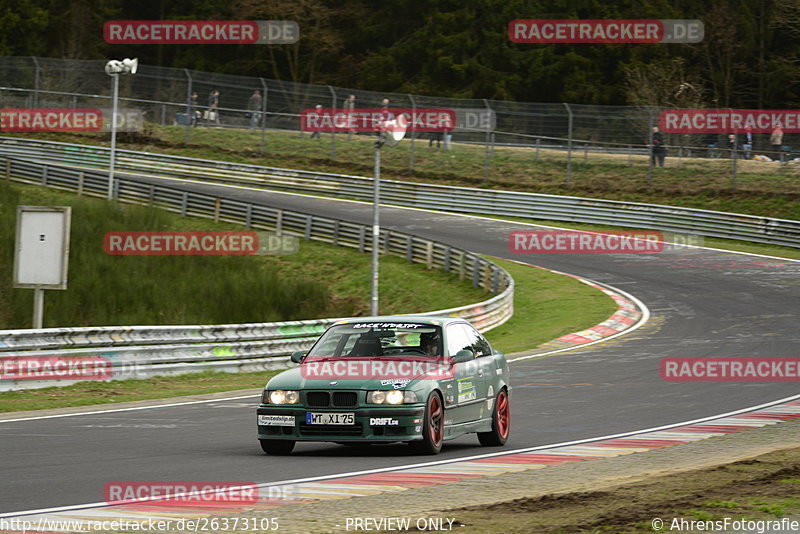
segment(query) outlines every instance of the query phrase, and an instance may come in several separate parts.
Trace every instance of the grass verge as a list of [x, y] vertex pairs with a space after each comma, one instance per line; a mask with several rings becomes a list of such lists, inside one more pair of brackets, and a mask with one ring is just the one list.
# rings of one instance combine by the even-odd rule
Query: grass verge
[[570, 277], [553, 273], [547, 270], [492, 257], [490, 259], [508, 271], [516, 281], [514, 304], [514, 315], [509, 321], [487, 333], [487, 337], [494, 347], [506, 353], [518, 352], [532, 348], [568, 333], [579, 331], [597, 324], [609, 318], [616, 310], [616, 304], [602, 292]]
[[[797, 516], [800, 512], [800, 448], [792, 448], [716, 467], [651, 478], [644, 482], [627, 484], [600, 491], [545, 495], [540, 497], [520, 499], [491, 505], [450, 510], [442, 514], [455, 518], [459, 533], [587, 534], [591, 533], [636, 534], [667, 532], [735, 531], [731, 526], [724, 528], [707, 523], [698, 526], [698, 521], [746, 520], [759, 522], [740, 532], [788, 532], [792, 530], [771, 530], [766, 522], [775, 522], [786, 516]], [[664, 522], [661, 529], [652, 527], [656, 517]]]
[[109, 382], [87, 382], [68, 386], [0, 393], [0, 413], [6, 412], [35, 410], [96, 405], [204, 394], [242, 389], [261, 388], [277, 371], [269, 371], [246, 373], [227, 373], [206, 371], [198, 373], [167, 377], [156, 377], [145, 379], [133, 379]]
[[[354, 250], [311, 241], [301, 241], [299, 253], [282, 256], [110, 256], [103, 251], [103, 236], [111, 230], [243, 230], [240, 226], [194, 218], [183, 218], [160, 209], [113, 203], [41, 187], [0, 182], [0, 328], [29, 328], [33, 290], [12, 288], [12, 274], [15, 227], [15, 205], [73, 205], [68, 290], [48, 291], [45, 298], [45, 327], [135, 324], [216, 324], [277, 321], [326, 317], [357, 316], [369, 314], [371, 258]], [[426, 268], [394, 256], [383, 256], [381, 260], [380, 300], [382, 313], [413, 313], [453, 307], [486, 300], [490, 295], [452, 274]]]

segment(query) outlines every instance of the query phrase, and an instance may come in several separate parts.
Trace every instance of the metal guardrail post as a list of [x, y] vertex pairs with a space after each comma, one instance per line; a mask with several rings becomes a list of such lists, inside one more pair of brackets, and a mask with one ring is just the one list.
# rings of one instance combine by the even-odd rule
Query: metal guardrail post
[[563, 103], [568, 113], [568, 146], [567, 161], [565, 182], [565, 186], [568, 187], [571, 185], [572, 166], [572, 153], [573, 131], [573, 113], [568, 103]]

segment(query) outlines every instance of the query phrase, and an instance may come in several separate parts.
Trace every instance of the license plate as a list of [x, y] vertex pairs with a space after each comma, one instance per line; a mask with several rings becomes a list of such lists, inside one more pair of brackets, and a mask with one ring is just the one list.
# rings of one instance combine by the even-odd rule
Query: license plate
[[308, 412], [306, 414], [306, 424], [315, 425], [355, 425], [355, 413], [330, 413]]

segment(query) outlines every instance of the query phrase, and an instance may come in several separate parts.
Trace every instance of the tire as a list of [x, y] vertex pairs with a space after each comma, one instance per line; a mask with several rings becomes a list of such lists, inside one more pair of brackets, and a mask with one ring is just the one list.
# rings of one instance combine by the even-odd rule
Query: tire
[[489, 432], [478, 433], [478, 438], [481, 444], [485, 446], [501, 446], [505, 444], [510, 433], [510, 409], [507, 391], [502, 388], [495, 399], [492, 420], [492, 430]]
[[266, 454], [273, 455], [287, 455], [291, 453], [295, 445], [295, 441], [288, 440], [260, 439], [261, 448]]
[[444, 408], [441, 396], [435, 391], [428, 396], [423, 422], [423, 427], [422, 431], [423, 439], [419, 441], [408, 442], [413, 451], [418, 454], [435, 455], [441, 451], [444, 433]]

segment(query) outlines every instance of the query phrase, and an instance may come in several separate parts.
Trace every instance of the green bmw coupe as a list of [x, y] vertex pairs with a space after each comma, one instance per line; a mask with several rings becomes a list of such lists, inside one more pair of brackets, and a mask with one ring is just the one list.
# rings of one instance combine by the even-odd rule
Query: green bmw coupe
[[264, 452], [278, 455], [291, 453], [297, 441], [326, 441], [344, 444], [406, 442], [419, 454], [438, 454], [444, 441], [469, 433], [477, 433], [480, 443], [489, 446], [505, 445], [510, 431], [510, 391], [508, 366], [504, 354], [493, 349], [487, 341], [472, 325], [460, 318], [419, 316], [382, 316], [339, 321], [328, 329], [307, 353], [295, 352], [290, 360], [301, 365], [276, 375], [266, 384], [257, 413], [259, 441]]

